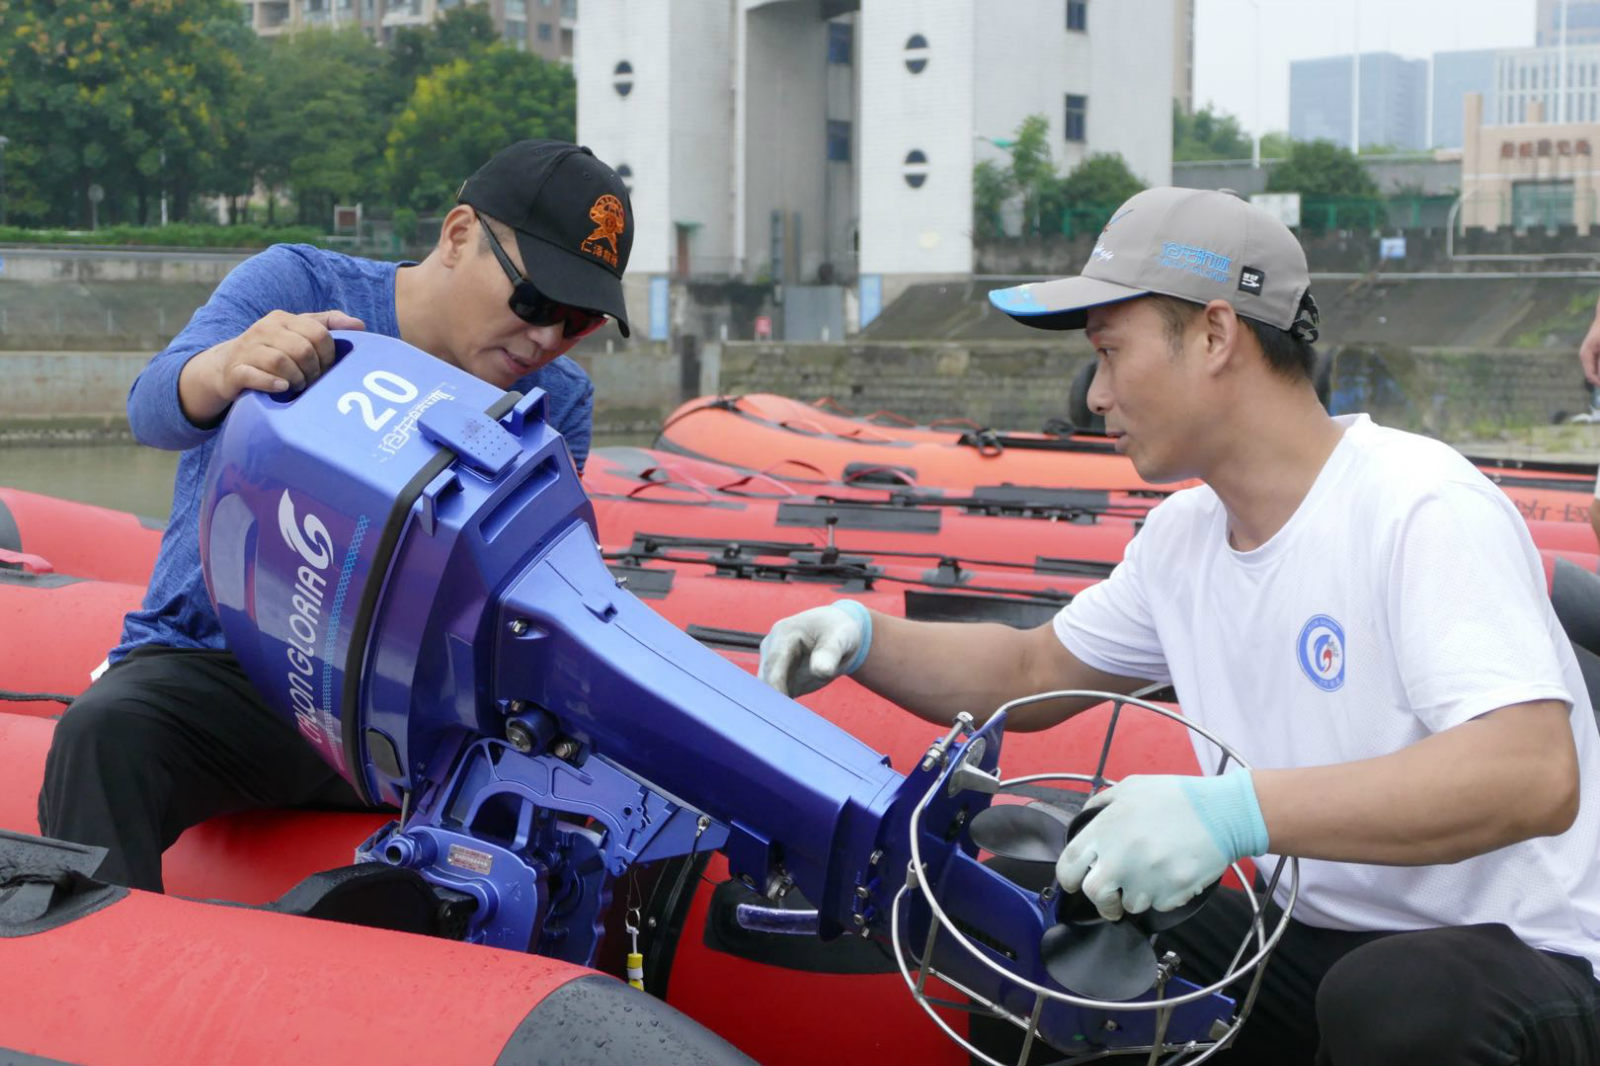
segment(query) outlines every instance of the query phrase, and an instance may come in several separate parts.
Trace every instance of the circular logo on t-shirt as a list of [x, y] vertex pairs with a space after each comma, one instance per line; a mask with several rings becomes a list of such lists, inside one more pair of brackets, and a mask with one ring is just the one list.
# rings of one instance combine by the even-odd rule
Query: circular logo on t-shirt
[[1298, 640], [1298, 659], [1302, 670], [1313, 684], [1326, 691], [1334, 691], [1342, 687], [1345, 677], [1345, 639], [1342, 627], [1333, 617], [1319, 614], [1309, 619], [1300, 632]]

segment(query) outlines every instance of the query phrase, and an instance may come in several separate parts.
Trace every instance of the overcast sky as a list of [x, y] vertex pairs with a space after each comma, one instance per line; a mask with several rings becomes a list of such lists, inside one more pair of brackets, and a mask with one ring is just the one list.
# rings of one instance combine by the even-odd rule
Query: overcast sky
[[[1427, 58], [1436, 51], [1532, 46], [1535, 35], [1535, 0], [1196, 0], [1194, 100], [1197, 109], [1209, 101], [1238, 117], [1247, 130], [1286, 130], [1288, 122], [1288, 64], [1290, 60], [1347, 54], [1355, 47], [1358, 30], [1361, 51], [1391, 51], [1409, 58]], [[1256, 79], [1259, 72], [1259, 107]]]

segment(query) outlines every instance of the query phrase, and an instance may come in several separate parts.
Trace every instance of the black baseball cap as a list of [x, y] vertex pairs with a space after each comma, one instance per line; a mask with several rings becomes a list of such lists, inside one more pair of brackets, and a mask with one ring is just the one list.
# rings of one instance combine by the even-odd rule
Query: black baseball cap
[[457, 199], [514, 230], [525, 274], [540, 292], [556, 302], [605, 313], [614, 318], [623, 337], [630, 334], [621, 280], [632, 248], [634, 221], [629, 195], [619, 176], [586, 147], [554, 139], [531, 139], [515, 143], [497, 153], [462, 184]]

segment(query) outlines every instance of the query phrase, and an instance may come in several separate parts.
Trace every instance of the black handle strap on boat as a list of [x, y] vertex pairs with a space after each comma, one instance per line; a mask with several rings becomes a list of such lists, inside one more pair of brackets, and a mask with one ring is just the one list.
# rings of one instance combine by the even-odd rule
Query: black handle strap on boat
[[[637, 533], [629, 549], [604, 553], [606, 559], [625, 562], [655, 558], [678, 562], [693, 562], [727, 565], [743, 562], [764, 555], [782, 556], [791, 560], [804, 560], [814, 567], [821, 565], [865, 565], [875, 558], [927, 562], [942, 567], [951, 566], [1008, 572], [1087, 574], [1093, 576], [1107, 576], [1115, 566], [1115, 562], [1087, 559], [1037, 557], [1032, 563], [1001, 560], [957, 559], [947, 553], [901, 550], [879, 550], [857, 546], [850, 549], [848, 555], [805, 542], [749, 541]], [[663, 553], [675, 550], [709, 552], [705, 557], [669, 557]]]
[[983, 428], [975, 430], [970, 430], [962, 433], [958, 439], [957, 444], [976, 448], [981, 455], [992, 457], [1001, 455], [1005, 449], [1005, 445], [1002, 441], [1001, 435], [992, 429]]
[[964, 432], [957, 440], [956, 444], [977, 449], [981, 454], [991, 456], [1001, 454], [1005, 449], [1100, 454], [1115, 454], [1115, 447], [1109, 439], [1086, 440], [1079, 437], [1065, 439], [1058, 437], [1021, 437], [999, 433], [993, 430], [981, 430]]
[[[843, 593], [870, 591], [882, 584], [937, 591], [950, 591], [1016, 602], [1044, 603], [1059, 606], [1071, 601], [1073, 593], [1048, 588], [1028, 589], [971, 583], [971, 573], [953, 559], [941, 560], [940, 565], [917, 576], [884, 573], [881, 569], [849, 561], [827, 564], [804, 561], [772, 563], [755, 560], [737, 562], [701, 556], [681, 556], [659, 554], [649, 557], [660, 563], [710, 566], [721, 577], [753, 581], [830, 583]], [[1029, 573], [1045, 576], [1088, 573], [1087, 568], [1098, 564], [1086, 563], [1079, 569], [1070, 569], [1057, 562], [1049, 568], [1029, 567]], [[612, 566], [628, 556], [609, 554], [605, 557]]]
[[[784, 501], [791, 507], [807, 505], [845, 508], [859, 513], [909, 511], [920, 509], [957, 509], [975, 515], [1034, 518], [1082, 523], [1100, 517], [1144, 518], [1150, 508], [1136, 505], [1114, 505], [1109, 502], [1110, 490], [1058, 489], [1013, 489], [998, 486], [993, 490], [958, 496], [894, 489], [883, 499], [862, 499], [821, 494], [802, 501]], [[1158, 500], [1169, 494], [1163, 491], [1146, 493], [1139, 490], [1124, 490]]]

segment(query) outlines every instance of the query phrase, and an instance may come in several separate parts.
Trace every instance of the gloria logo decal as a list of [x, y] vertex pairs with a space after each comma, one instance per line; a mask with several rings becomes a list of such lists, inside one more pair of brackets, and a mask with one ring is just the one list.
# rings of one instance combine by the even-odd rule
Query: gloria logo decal
[[596, 225], [596, 229], [582, 242], [582, 250], [598, 257], [613, 267], [617, 266], [619, 259], [618, 238], [623, 235], [626, 227], [626, 213], [621, 201], [615, 196], [607, 194], [598, 198], [589, 211], [589, 217]]
[[307, 514], [303, 521], [298, 520], [289, 494], [286, 490], [279, 500], [278, 515], [280, 532], [286, 544], [298, 554], [303, 562], [297, 569], [290, 604], [285, 652], [288, 665], [285, 681], [299, 731], [312, 743], [333, 745], [334, 736], [321, 725], [314, 684], [327, 586], [325, 571], [331, 563], [333, 550], [332, 539], [324, 523], [315, 514]]
[[1297, 643], [1299, 665], [1311, 682], [1325, 691], [1334, 691], [1342, 687], [1345, 679], [1345, 635], [1339, 622], [1329, 616], [1318, 614], [1308, 620], [1300, 632]]

